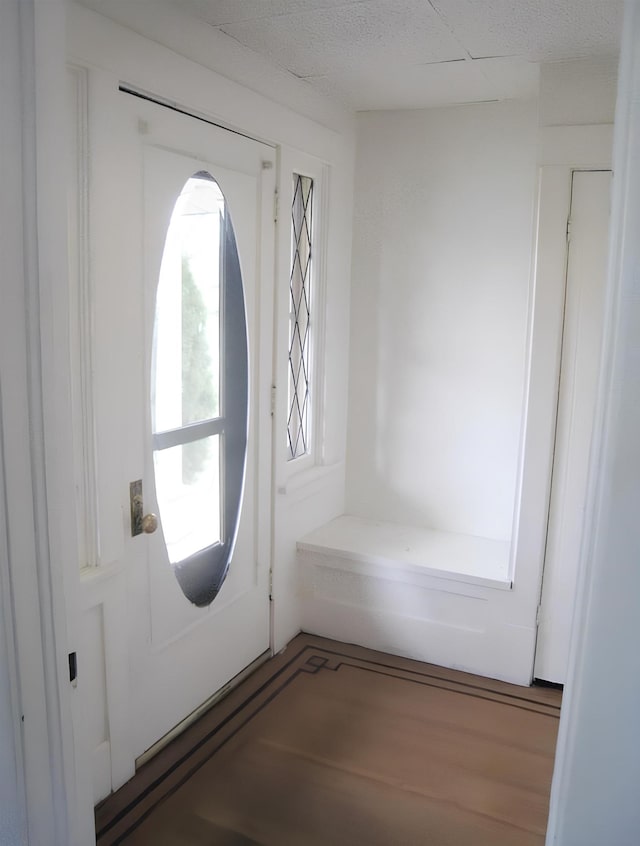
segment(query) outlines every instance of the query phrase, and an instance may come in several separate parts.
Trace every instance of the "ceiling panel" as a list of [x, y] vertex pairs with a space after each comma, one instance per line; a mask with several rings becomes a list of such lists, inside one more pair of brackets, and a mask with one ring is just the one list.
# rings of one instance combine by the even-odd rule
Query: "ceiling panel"
[[532, 99], [537, 96], [539, 88], [540, 68], [538, 64], [519, 57], [501, 57], [473, 60], [473, 66], [483, 74], [491, 84], [495, 96], [506, 99]]
[[244, 45], [260, 53], [300, 77], [334, 74], [342, 70], [347, 71], [362, 62], [368, 67], [381, 65], [390, 68], [397, 62], [407, 63], [432, 62], [463, 58], [465, 53], [426, 0], [368, 0], [360, 3], [226, 25], [220, 28]]
[[360, 2], [368, 2], [368, 0], [173, 0], [175, 5], [215, 26], [242, 21], [265, 18], [287, 14], [298, 13], [322, 9], [331, 9], [342, 6], [354, 5]]
[[520, 55], [532, 60], [550, 60], [595, 55], [615, 54], [618, 50], [621, 25], [622, 0], [430, 0], [473, 57]]
[[[145, 32], [144, 19], [155, 20], [164, 5], [216, 28], [202, 27], [203, 38], [211, 31], [212, 54], [225, 34], [237, 53], [244, 46], [247, 64], [251, 64], [249, 50], [267, 62], [306, 80], [318, 90], [356, 109], [409, 108], [492, 99], [536, 97], [538, 90], [539, 62], [556, 62], [618, 55], [623, 0], [78, 0], [84, 4], [131, 25], [138, 31]], [[612, 72], [599, 88], [613, 89]], [[576, 66], [574, 75], [583, 72]]]
[[596, 59], [549, 63], [541, 68], [540, 89], [540, 124], [544, 126], [597, 123], [613, 123], [615, 118], [618, 68], [616, 59]]
[[375, 65], [342, 73], [306, 80], [310, 84], [327, 95], [333, 97], [358, 110], [399, 109], [417, 109], [429, 106], [485, 101], [495, 99], [495, 87], [474, 64], [465, 60], [438, 64], [409, 66], [394, 65], [387, 67]]

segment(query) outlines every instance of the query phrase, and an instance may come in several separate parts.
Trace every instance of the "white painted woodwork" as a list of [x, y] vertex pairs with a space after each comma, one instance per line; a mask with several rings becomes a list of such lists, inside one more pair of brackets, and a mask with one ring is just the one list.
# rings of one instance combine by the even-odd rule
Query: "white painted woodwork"
[[75, 596], [67, 580], [67, 564], [75, 565], [76, 533], [70, 453], [68, 346], [66, 283], [66, 173], [61, 153], [66, 143], [64, 46], [65, 11], [63, 2], [41, 3], [8, 1], [0, 6], [0, 109], [3, 116], [0, 137], [1, 250], [3, 259], [2, 304], [0, 311], [0, 443], [4, 495], [3, 518], [9, 543], [0, 555], [3, 639], [12, 678], [2, 692], [11, 698], [11, 723], [15, 732], [14, 754], [3, 755], [0, 767], [4, 779], [2, 800], [18, 802], [3, 820], [7, 826], [2, 835], [11, 843], [16, 836], [33, 846], [78, 846], [89, 843], [93, 828], [91, 798], [76, 775], [81, 758], [71, 725], [73, 701], [68, 681], [68, 645], [74, 635], [74, 614], [65, 615], [65, 601]]
[[[28, 787], [33, 798], [33, 786], [25, 783], [25, 744], [29, 743], [31, 731], [21, 736], [22, 701], [26, 693], [42, 693], [42, 681], [29, 676], [19, 683], [18, 668], [26, 669], [25, 658], [41, 657], [39, 637], [34, 637], [28, 653], [24, 644], [19, 651], [16, 636], [20, 628], [25, 634], [25, 625], [20, 625], [22, 608], [20, 593], [25, 583], [23, 571], [34, 568], [33, 541], [30, 537], [33, 515], [31, 480], [25, 473], [31, 459], [26, 430], [29, 424], [26, 391], [27, 346], [24, 335], [26, 322], [22, 208], [24, 204], [22, 166], [22, 116], [23, 102], [20, 81], [24, 68], [18, 47], [20, 36], [20, 8], [17, 0], [0, 5], [0, 74], [3, 80], [0, 97], [3, 119], [0, 129], [0, 248], [3, 257], [2, 304], [0, 311], [0, 827], [8, 846], [21, 846], [27, 839], [26, 795]], [[37, 599], [37, 591], [27, 589], [22, 600]], [[18, 584], [12, 589], [12, 576], [18, 578]], [[45, 807], [43, 816], [48, 817], [51, 807]]]
[[640, 334], [640, 296], [638, 274], [640, 243], [637, 236], [640, 225], [640, 6], [630, 1], [626, 9], [614, 146], [611, 239], [605, 310], [602, 371], [599, 386], [578, 595], [570, 656], [570, 667], [564, 692], [546, 846], [599, 846], [604, 843], [635, 846], [640, 829], [638, 723], [640, 708], [640, 617], [638, 613], [640, 528], [640, 454], [638, 434], [640, 427], [640, 358], [637, 351]]
[[93, 309], [88, 240], [89, 235], [88, 84], [88, 70], [82, 66], [67, 65], [68, 162], [67, 169], [69, 184], [67, 199], [69, 236], [68, 264], [71, 378], [72, 422], [73, 438], [77, 448], [77, 459], [74, 463], [78, 536], [79, 569], [97, 566], [99, 560], [98, 513], [97, 509], [94, 400], [93, 381]]
[[[132, 776], [133, 764], [130, 746], [131, 716], [131, 700], [129, 684], [128, 629], [123, 623], [127, 618], [126, 580], [123, 563], [111, 566], [101, 566], [83, 571], [80, 583], [81, 594], [80, 609], [81, 624], [77, 646], [79, 672], [78, 689], [82, 708], [77, 717], [77, 730], [81, 735], [89, 757], [87, 779], [91, 778], [92, 796], [94, 803], [109, 793], [114, 785], [123, 783]], [[107, 734], [105, 739], [104, 727], [98, 715], [106, 713]]]
[[512, 592], [503, 588], [490, 588], [450, 579], [445, 570], [440, 576], [415, 573], [396, 566], [362, 565], [334, 554], [303, 551], [298, 556], [304, 571], [302, 600], [303, 630], [371, 648], [521, 684], [529, 684], [536, 628], [520, 624], [513, 612], [518, 606]]
[[510, 579], [510, 543], [369, 520], [358, 517], [343, 516], [303, 537], [298, 544], [298, 559], [303, 572], [303, 629], [388, 652], [524, 684], [529, 682], [536, 627], [520, 623], [523, 603]]
[[[274, 434], [273, 449], [275, 497], [274, 501], [273, 644], [275, 650], [281, 649], [301, 626], [300, 571], [295, 544], [301, 536], [343, 513], [345, 506], [345, 461], [348, 369], [345, 365], [348, 355], [349, 309], [350, 290], [341, 257], [350, 257], [351, 239], [352, 188], [339, 175], [342, 171], [325, 159], [283, 145], [280, 149], [278, 192], [278, 285], [274, 304], [277, 327], [274, 382]], [[288, 462], [286, 435], [288, 415], [288, 370], [291, 252], [292, 173], [307, 174], [314, 179], [316, 243], [314, 254], [315, 266], [315, 289], [312, 295], [313, 377], [311, 386], [313, 423], [312, 455]]]
[[510, 543], [387, 523], [345, 515], [306, 535], [298, 542], [298, 559], [303, 572], [303, 629], [405, 656], [525, 683], [533, 647], [534, 628], [509, 623], [514, 608], [519, 608], [513, 597], [510, 576]]
[[[523, 619], [531, 620], [534, 627], [540, 597], [547, 530], [559, 381], [566, 270], [566, 225], [570, 207], [572, 173], [574, 169], [608, 169], [611, 165], [612, 128], [608, 125], [544, 127], [539, 132], [539, 172], [536, 228], [534, 236], [535, 257], [529, 311], [527, 376], [524, 401], [512, 555], [515, 574], [527, 580], [527, 610]], [[534, 651], [528, 658], [533, 673]]]
[[600, 359], [607, 259], [611, 171], [574, 171], [572, 179], [567, 268], [559, 392], [551, 494], [534, 676], [557, 683], [564, 683], [567, 669], [570, 635], [577, 581], [581, 539], [584, 527], [584, 511]]
[[304, 563], [306, 551], [327, 557], [327, 566], [335, 566], [334, 559], [340, 559], [340, 568], [371, 573], [382, 570], [388, 579], [395, 573], [409, 582], [413, 576], [431, 576], [448, 580], [505, 589], [511, 589], [509, 560], [510, 548], [508, 542], [368, 520], [363, 518], [344, 515], [300, 538], [298, 550]]
[[[11, 198], [11, 212], [3, 212], [3, 258], [9, 292], [0, 311], [5, 475], [11, 495], [7, 508], [14, 567], [15, 624], [22, 704], [27, 717], [24, 735], [27, 809], [32, 844], [85, 846], [91, 839], [90, 769], [82, 759], [90, 744], [83, 738], [91, 723], [95, 740], [100, 740], [100, 720], [86, 720], [91, 676], [99, 620], [113, 649], [105, 654], [109, 726], [117, 732], [128, 720], [127, 654], [124, 639], [123, 567], [101, 566], [78, 582], [77, 532], [70, 525], [70, 470], [83, 448], [68, 444], [73, 425], [68, 383], [70, 297], [66, 287], [65, 215], [59, 213], [65, 175], [60, 150], [66, 150], [62, 30], [67, 4], [9, 0], [2, 4], [2, 140], [2, 196]], [[331, 399], [325, 422], [325, 467], [313, 468], [307, 480], [287, 480], [276, 500], [280, 527], [274, 536], [276, 608], [274, 643], [282, 646], [300, 626], [294, 540], [344, 511], [344, 425], [348, 347], [350, 222], [353, 146], [348, 116], [338, 110], [316, 108], [317, 99], [303, 96], [304, 84], [289, 80], [269, 97], [274, 77], [267, 75], [251, 84], [246, 65], [256, 77], [256, 66], [238, 49], [221, 76], [208, 69], [204, 26], [176, 26], [177, 17], [144, 15], [145, 4], [129, 4], [149, 28], [172, 30], [172, 51], [150, 41], [70, 2], [68, 6], [68, 57], [95, 73], [107, 72], [281, 146], [282, 163], [288, 151], [303, 150], [329, 165], [331, 176], [327, 286], [327, 367], [323, 390]], [[611, 406], [605, 441], [597, 539], [584, 582], [571, 676], [567, 686], [549, 839], [564, 846], [599, 846], [614, 832], [620, 845], [640, 828], [636, 790], [640, 775], [632, 738], [640, 702], [637, 639], [637, 519], [633, 492], [638, 424], [629, 404], [637, 394], [635, 360], [629, 354], [637, 331], [632, 293], [634, 256], [625, 253], [623, 305], [609, 339], [622, 338], [615, 372], [623, 378], [602, 400], [601, 416]], [[537, 573], [549, 439], [539, 413], [555, 383], [551, 371], [559, 335], [547, 334], [549, 316], [534, 307], [533, 347], [516, 552], [516, 571]], [[629, 17], [618, 148], [619, 191], [627, 202], [638, 200], [634, 158], [626, 156], [625, 144], [636, 150], [635, 114], [630, 122], [632, 54], [638, 35], [638, 20]], [[564, 145], [562, 157], [541, 152], [540, 165], [607, 166], [606, 155], [594, 151], [594, 134], [605, 147], [609, 127], [557, 127], [552, 145]], [[77, 693], [66, 687], [66, 629], [70, 645], [78, 643], [80, 675]], [[42, 504], [42, 427], [50, 514], [33, 521], [33, 485]], [[35, 116], [38, 167], [21, 170], [21, 153], [28, 150]], [[75, 613], [80, 607], [89, 610], [86, 649]], [[278, 250], [278, 284], [286, 286], [287, 256]], [[636, 249], [634, 210], [625, 242], [628, 251]], [[43, 390], [28, 365], [41, 359]], [[549, 281], [536, 272], [535, 301], [544, 290]], [[125, 748], [117, 778], [126, 779], [129, 756]], [[69, 730], [69, 701], [75, 710], [74, 738]], [[35, 224], [33, 177], [37, 179], [38, 219]], [[44, 393], [44, 428], [37, 418], [39, 402]], [[554, 348], [539, 360], [540, 342], [550, 344]], [[383, 613], [363, 621], [382, 624], [388, 619]], [[65, 572], [63, 597], [63, 560], [73, 569], [73, 580]], [[330, 625], [333, 609], [330, 605], [321, 623]], [[24, 251], [20, 232], [24, 223], [28, 249]], [[36, 411], [33, 421], [26, 412], [29, 399]], [[344, 583], [337, 581], [330, 588], [338, 596]], [[289, 178], [281, 162], [278, 181]], [[279, 339], [287, 331], [276, 321]], [[25, 254], [31, 271], [22, 272]], [[15, 214], [23, 201], [27, 214]], [[37, 96], [30, 84], [35, 72]], [[297, 111], [291, 85], [297, 89]]]
[[[277, 165], [271, 170], [282, 198], [296, 169], [303, 168], [319, 179], [326, 251], [317, 307], [321, 336], [326, 338], [324, 357], [318, 368], [319, 397], [332, 396], [318, 432], [317, 464], [291, 476], [285, 456], [269, 444], [260, 446], [261, 467], [281, 480], [274, 508], [272, 634], [273, 649], [281, 649], [300, 628], [299, 582], [294, 548], [298, 530], [308, 532], [344, 510], [344, 470], [348, 319], [348, 274], [351, 237], [352, 169], [353, 144], [347, 128], [341, 133], [331, 131], [231, 81], [93, 13], [71, 5], [69, 19], [69, 55], [72, 66], [71, 90], [76, 138], [72, 168], [72, 269], [87, 263], [92, 272], [88, 278], [73, 272], [71, 296], [80, 313], [72, 326], [75, 355], [74, 392], [77, 409], [75, 457], [81, 470], [78, 479], [92, 477], [83, 455], [96, 449], [95, 432], [105, 431], [97, 396], [83, 391], [83, 373], [89, 360], [100, 361], [91, 328], [99, 314], [134, 317], [112, 300], [98, 302], [95, 286], [96, 252], [87, 253], [86, 231], [123, 227], [117, 216], [95, 217], [92, 206], [84, 223], [82, 216], [86, 166], [81, 159], [91, 146], [84, 104], [95, 102], [109, 90], [112, 96], [119, 79], [172, 100], [215, 122], [279, 144]], [[94, 799], [131, 776], [137, 747], [147, 741], [132, 738], [129, 634], [121, 622], [127, 619], [129, 570], [118, 559], [128, 531], [128, 506], [121, 491], [111, 491], [110, 502], [117, 501], [117, 530], [96, 535], [95, 567], [85, 568], [80, 577], [79, 695], [83, 712], [96, 711], [90, 719], [78, 714], [76, 729], [93, 761]], [[264, 287], [262, 307], [276, 326], [274, 444], [285, 444], [286, 428], [286, 396], [288, 320], [288, 283], [290, 268], [290, 218], [283, 203], [276, 247], [277, 298]], [[92, 117], [105, 131], [100, 142], [108, 156], [124, 152], [117, 121], [95, 111]], [[262, 408], [271, 410], [271, 378], [260, 397]], [[156, 615], [156, 623], [170, 636], [176, 623]], [[260, 363], [267, 368], [272, 364], [263, 333]], [[106, 332], [114, 354], [122, 356], [120, 373], [127, 373], [122, 349], [112, 346], [113, 334]], [[273, 241], [262, 245], [263, 260], [273, 262]], [[127, 445], [130, 429], [116, 441], [122, 450], [136, 451]], [[108, 743], [101, 730], [106, 697]], [[163, 709], [164, 690], [153, 706]], [[261, 549], [262, 556], [271, 554], [268, 540]], [[96, 189], [93, 172], [89, 172], [89, 188]], [[268, 200], [270, 220], [274, 210], [273, 195]], [[267, 513], [259, 531], [268, 531]], [[243, 615], [237, 615], [237, 625], [242, 627]], [[243, 68], [237, 65], [237, 76], [242, 77]], [[80, 515], [87, 505], [81, 500]], [[98, 480], [109, 489], [107, 479]]]
[[[98, 494], [102, 564], [123, 567], [124, 600], [130, 707], [127, 747], [134, 760], [268, 648], [269, 642], [268, 576], [270, 564], [270, 396], [272, 345], [274, 152], [272, 148], [118, 91], [114, 78], [102, 78], [90, 99], [92, 259], [95, 312], [94, 348]], [[232, 214], [243, 275], [249, 344], [250, 412], [247, 464], [240, 524], [229, 575], [211, 607], [198, 609], [185, 598], [170, 567], [162, 532], [131, 538], [129, 523], [129, 481], [143, 478], [144, 510], [159, 513], [154, 488], [150, 417], [150, 370], [155, 303], [159, 271], [170, 214], [187, 178], [204, 169], [218, 181]], [[99, 643], [98, 620], [92, 624], [95, 643]], [[111, 731], [112, 745], [122, 743]]]
[[88, 658], [82, 661], [82, 686], [91, 689], [91, 707], [87, 709], [86, 720], [87, 739], [92, 751], [92, 793], [95, 800], [103, 798], [111, 792], [111, 733], [115, 729], [109, 725], [107, 702], [105, 633], [104, 626], [105, 604], [99, 603], [87, 610], [83, 617], [82, 646], [79, 659]]
[[6, 520], [6, 506], [4, 494], [6, 482], [2, 456], [3, 438], [0, 418], [0, 760], [3, 764], [0, 768], [0, 837], [7, 846], [18, 846], [25, 842], [27, 825], [24, 783], [24, 772], [21, 731], [21, 713], [18, 684], [9, 574], [8, 542]]

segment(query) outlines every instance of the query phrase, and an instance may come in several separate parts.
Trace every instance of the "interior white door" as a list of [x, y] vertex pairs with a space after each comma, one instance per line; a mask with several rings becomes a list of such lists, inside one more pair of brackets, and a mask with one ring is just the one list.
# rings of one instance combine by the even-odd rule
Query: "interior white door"
[[588, 470], [600, 359], [607, 258], [611, 171], [574, 171], [572, 185], [560, 382], [550, 505], [534, 677], [556, 683], [564, 683], [567, 668], [584, 514]]
[[[93, 91], [91, 135], [91, 257], [95, 322], [94, 345], [98, 507], [101, 564], [123, 569], [128, 619], [121, 621], [127, 639], [130, 755], [139, 756], [269, 648], [270, 462], [271, 427], [270, 400], [272, 348], [275, 152], [274, 148], [123, 91]], [[226, 364], [244, 344], [248, 416], [244, 422], [223, 421], [238, 392], [237, 380]], [[225, 445], [238, 438], [246, 447], [245, 472], [235, 479], [235, 499], [241, 501], [238, 521], [230, 525], [228, 488], [232, 459]], [[142, 481], [142, 511], [160, 515], [157, 532], [132, 536], [130, 482]], [[220, 586], [221, 568], [208, 573], [208, 558], [226, 545], [231, 556], [227, 577]], [[190, 596], [184, 567], [205, 549], [206, 555], [198, 565], [199, 590]], [[235, 323], [229, 320], [233, 292], [224, 274], [235, 260], [243, 285], [235, 294]], [[203, 391], [199, 406], [185, 416], [186, 391]], [[187, 313], [187, 283], [195, 300], [195, 313]], [[186, 464], [197, 440], [195, 466]], [[246, 319], [246, 329], [237, 322], [240, 311]], [[202, 591], [202, 580], [210, 581], [211, 591]], [[229, 258], [235, 239], [237, 259]]]

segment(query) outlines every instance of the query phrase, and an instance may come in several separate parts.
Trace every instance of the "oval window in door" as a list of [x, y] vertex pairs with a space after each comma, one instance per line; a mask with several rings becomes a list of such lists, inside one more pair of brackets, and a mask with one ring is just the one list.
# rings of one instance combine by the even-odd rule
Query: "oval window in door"
[[152, 441], [156, 491], [163, 535], [169, 560], [184, 595], [197, 606], [208, 606], [218, 593], [228, 572], [238, 527], [246, 461], [248, 417], [248, 354], [244, 293], [234, 231], [225, 198], [217, 182], [208, 172], [200, 171], [188, 179], [176, 201], [166, 235], [157, 291], [152, 357], [151, 390]]

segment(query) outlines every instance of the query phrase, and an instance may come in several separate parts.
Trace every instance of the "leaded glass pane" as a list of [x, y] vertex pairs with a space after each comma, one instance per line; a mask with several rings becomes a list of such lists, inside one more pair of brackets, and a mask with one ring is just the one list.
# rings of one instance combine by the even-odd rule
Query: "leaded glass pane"
[[294, 185], [292, 209], [292, 260], [290, 280], [289, 389], [289, 409], [287, 431], [289, 461], [310, 452], [310, 368], [311, 346], [310, 329], [311, 321], [312, 246], [313, 224], [313, 197], [314, 183], [312, 178], [294, 173]]

